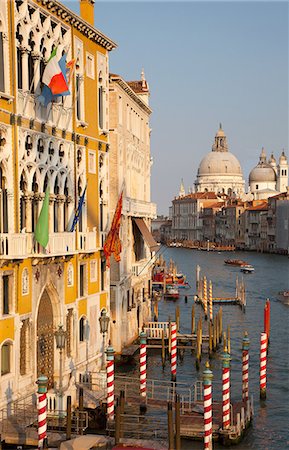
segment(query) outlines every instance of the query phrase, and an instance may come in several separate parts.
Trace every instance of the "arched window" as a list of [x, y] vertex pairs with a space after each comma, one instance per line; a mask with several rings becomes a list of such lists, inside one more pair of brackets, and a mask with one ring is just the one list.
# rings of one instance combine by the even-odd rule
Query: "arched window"
[[104, 98], [103, 79], [102, 73], [100, 70], [98, 80], [99, 85], [98, 90], [98, 103], [99, 123], [99, 128], [102, 129], [103, 129], [104, 125]]
[[11, 372], [11, 359], [12, 347], [11, 343], [7, 342], [6, 342], [2, 345], [1, 350], [1, 376], [5, 375]]
[[8, 233], [8, 207], [7, 194], [6, 183], [6, 179], [4, 176], [2, 166], [0, 166], [0, 218], [0, 232], [3, 233]]
[[85, 340], [85, 324], [86, 320], [85, 317], [81, 317], [80, 321], [79, 322], [79, 341], [82, 342]]
[[28, 43], [30, 47], [30, 50], [28, 56], [28, 77], [29, 89], [31, 93], [34, 93], [34, 59], [32, 55], [33, 50], [35, 45], [34, 36], [33, 32], [31, 31], [29, 35], [29, 38]]
[[23, 230], [26, 226], [26, 205], [25, 198], [24, 198], [27, 191], [27, 183], [24, 172], [22, 172], [20, 180], [20, 189], [21, 193], [20, 202], [20, 229]]
[[69, 217], [69, 213], [68, 204], [69, 206], [68, 200], [69, 192], [68, 185], [68, 181], [66, 177], [64, 188], [64, 194], [66, 198], [65, 200], [64, 207], [64, 213], [63, 217], [64, 223], [64, 231], [66, 231], [68, 226]]
[[31, 215], [32, 220], [32, 224], [31, 222], [32, 228], [32, 232], [34, 232], [38, 218], [38, 201], [36, 197], [36, 194], [38, 194], [39, 187], [38, 186], [36, 172], [33, 177], [32, 188], [34, 195], [32, 202], [32, 208], [31, 212], [32, 216]]
[[54, 189], [54, 193], [56, 197], [54, 200], [53, 208], [54, 212], [54, 232], [58, 232], [59, 230], [59, 225], [58, 221], [59, 217], [59, 209], [60, 205], [57, 200], [57, 196], [59, 195], [59, 182], [58, 175], [55, 180]]
[[[81, 211], [79, 218], [78, 225], [80, 233], [81, 232], [83, 231], [83, 224], [84, 226], [83, 219], [83, 211]], [[79, 177], [78, 184], [78, 198], [80, 198], [83, 193], [82, 182], [81, 184], [81, 180]]]

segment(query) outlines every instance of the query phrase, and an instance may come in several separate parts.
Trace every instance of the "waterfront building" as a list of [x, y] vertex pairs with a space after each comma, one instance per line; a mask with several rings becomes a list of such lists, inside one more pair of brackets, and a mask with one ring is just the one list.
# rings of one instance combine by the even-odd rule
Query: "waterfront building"
[[282, 153], [279, 158], [279, 163], [277, 164], [273, 152], [267, 162], [266, 152], [263, 147], [262, 149], [257, 166], [252, 169], [249, 175], [249, 190], [252, 194], [254, 199], [266, 199], [285, 191], [288, 185], [288, 161], [284, 151]]
[[111, 340], [116, 351], [120, 352], [125, 345], [130, 343], [138, 336], [139, 330], [150, 317], [151, 282], [152, 254], [158, 247], [152, 236], [150, 231], [152, 219], [156, 218], [156, 205], [151, 202], [150, 186], [151, 166], [150, 141], [150, 116], [152, 111], [149, 105], [149, 88], [143, 72], [140, 81], [126, 82], [120, 75], [110, 74], [109, 98], [110, 102], [110, 149], [109, 156], [110, 172], [109, 176], [110, 208], [110, 217], [112, 217], [120, 192], [123, 191], [123, 204], [120, 234], [122, 243], [121, 261], [117, 263], [111, 258], [110, 282], [111, 302]]
[[268, 202], [265, 200], [257, 203], [253, 201], [251, 206], [247, 207], [245, 211], [245, 230], [244, 234], [245, 240], [245, 249], [250, 250], [261, 250], [261, 220], [262, 214], [267, 213], [268, 209]]
[[198, 192], [176, 197], [172, 202], [172, 239], [181, 240], [201, 241], [203, 236], [201, 212], [207, 205], [211, 205], [212, 203], [222, 203], [223, 199], [221, 195], [218, 195], [214, 192]]
[[214, 143], [212, 147], [212, 151], [205, 155], [199, 166], [195, 183], [195, 192], [214, 192], [217, 194], [223, 193], [240, 197], [245, 191], [245, 184], [240, 163], [233, 153], [230, 152], [228, 147], [227, 138], [220, 123], [219, 131], [216, 134]]
[[245, 203], [239, 200], [227, 204], [222, 207], [221, 211], [217, 212], [215, 219], [216, 222], [215, 229], [216, 230], [215, 237], [216, 242], [218, 242], [224, 245], [234, 245], [239, 248], [244, 248], [244, 228], [243, 215], [245, 208]]
[[[40, 373], [48, 376], [48, 389], [53, 397], [53, 388], [58, 387], [61, 373], [65, 393], [75, 394], [75, 380], [81, 374], [99, 369], [103, 350], [98, 318], [102, 309], [109, 310], [107, 271], [102, 256], [102, 246], [108, 209], [108, 54], [115, 46], [114, 42], [93, 26], [94, 0], [82, 0], [80, 4], [80, 16], [71, 11], [65, 5], [53, 0], [24, 1], [1, 0], [0, 5], [0, 144], [0, 252], [1, 256], [0, 285], [1, 306], [0, 311], [1, 332], [0, 337], [1, 365], [0, 387], [1, 393], [0, 406], [35, 391], [35, 381]], [[70, 95], [56, 99], [44, 107], [40, 101], [44, 68], [54, 48], [57, 60], [65, 54], [72, 61]], [[45, 250], [34, 239], [34, 232], [47, 187], [50, 187], [49, 206], [49, 241]], [[66, 342], [62, 360], [56, 347], [54, 333], [60, 325], [66, 330]], [[79, 221], [74, 231], [70, 231], [75, 211], [81, 197], [84, 201]]]
[[211, 203], [207, 203], [205, 207], [203, 207], [200, 213], [200, 218], [202, 221], [202, 234], [201, 241], [216, 241], [217, 230], [216, 229], [216, 214], [223, 210], [223, 205], [224, 207], [225, 202], [217, 202], [213, 200]]

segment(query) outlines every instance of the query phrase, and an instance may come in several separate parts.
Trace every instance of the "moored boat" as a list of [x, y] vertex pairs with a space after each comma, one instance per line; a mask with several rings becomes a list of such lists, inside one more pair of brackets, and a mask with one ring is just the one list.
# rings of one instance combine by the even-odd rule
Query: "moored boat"
[[282, 295], [284, 297], [289, 297], [289, 291], [281, 291], [280, 290], [279, 295]]
[[178, 299], [179, 297], [179, 291], [177, 286], [173, 285], [168, 285], [166, 286], [166, 290], [164, 296], [164, 297], [170, 299]]
[[224, 263], [228, 265], [239, 266], [241, 267], [244, 266], [248, 265], [248, 263], [242, 260], [236, 259], [226, 259], [228, 260], [224, 260]]
[[253, 273], [255, 270], [253, 266], [248, 264], [248, 265], [241, 266], [241, 269], [240, 270], [244, 273]]

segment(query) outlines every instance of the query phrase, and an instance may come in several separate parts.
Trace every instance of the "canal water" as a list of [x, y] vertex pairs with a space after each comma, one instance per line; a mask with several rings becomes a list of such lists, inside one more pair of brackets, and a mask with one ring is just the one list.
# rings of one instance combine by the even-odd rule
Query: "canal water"
[[[285, 256], [243, 252], [223, 253], [200, 251], [178, 248], [167, 248], [162, 256], [168, 261], [172, 258], [177, 265], [178, 271], [185, 273], [191, 286], [191, 290], [184, 290], [178, 301], [159, 301], [159, 321], [167, 321], [169, 316], [174, 319], [176, 305], [180, 305], [180, 332], [190, 332], [191, 318], [192, 296], [195, 292], [195, 268], [198, 263], [201, 267], [201, 275], [206, 275], [213, 283], [213, 296], [234, 296], [236, 276], [241, 277], [240, 268], [228, 266], [223, 263], [226, 258], [242, 259], [255, 267], [255, 273], [243, 275], [246, 288], [247, 307], [245, 313], [236, 305], [223, 305], [223, 330], [230, 324], [231, 328], [231, 397], [237, 400], [241, 398], [242, 339], [245, 331], [249, 332], [250, 343], [249, 390], [253, 395], [255, 414], [253, 423], [242, 442], [238, 445], [237, 449], [283, 450], [289, 447], [289, 305], [278, 295], [278, 291], [289, 290], [289, 259]], [[267, 367], [267, 400], [259, 402], [259, 368], [260, 334], [263, 330], [263, 311], [266, 298], [271, 300], [271, 333]], [[178, 364], [177, 380], [192, 384], [201, 377], [207, 357], [203, 356], [200, 372], [196, 372], [195, 355], [191, 355], [190, 351], [186, 351], [183, 362]], [[170, 368], [168, 364], [163, 372], [159, 353], [148, 357], [148, 378], [170, 380]], [[215, 384], [213, 390], [221, 390], [221, 366], [220, 351], [211, 361]], [[182, 441], [182, 450], [204, 448], [201, 443], [190, 441]], [[196, 304], [196, 315], [201, 314], [201, 306]], [[187, 304], [185, 302], [185, 294], [189, 295]], [[223, 448], [215, 444], [214, 449]], [[218, 310], [217, 304], [213, 309]]]

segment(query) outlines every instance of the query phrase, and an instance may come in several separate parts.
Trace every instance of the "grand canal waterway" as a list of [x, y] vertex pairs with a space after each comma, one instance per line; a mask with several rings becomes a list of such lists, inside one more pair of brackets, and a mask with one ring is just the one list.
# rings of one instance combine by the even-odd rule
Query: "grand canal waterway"
[[[191, 290], [184, 290], [183, 295], [175, 302], [162, 300], [159, 305], [159, 321], [168, 320], [169, 315], [174, 318], [176, 304], [180, 305], [181, 314], [180, 325], [180, 332], [190, 332], [191, 320], [192, 295], [185, 304], [184, 294], [195, 294], [195, 268], [197, 263], [201, 266], [202, 274], [213, 281], [213, 296], [231, 296], [235, 291], [236, 276], [241, 276], [239, 267], [224, 266], [224, 258], [237, 258], [245, 260], [255, 267], [255, 273], [244, 275], [247, 298], [247, 305], [245, 314], [237, 305], [223, 305], [223, 330], [230, 324], [231, 328], [231, 398], [240, 400], [241, 394], [241, 350], [244, 331], [248, 331], [250, 343], [249, 389], [254, 398], [254, 404], [255, 414], [253, 423], [242, 442], [238, 445], [237, 449], [283, 450], [289, 447], [289, 306], [277, 295], [280, 290], [289, 290], [289, 259], [284, 256], [253, 253], [219, 253], [177, 248], [167, 248], [163, 255], [168, 262], [171, 257], [177, 265], [178, 270], [186, 274], [191, 286]], [[263, 330], [263, 310], [266, 297], [271, 299], [271, 336], [267, 367], [267, 401], [259, 402], [259, 362], [260, 334]], [[203, 356], [201, 370], [197, 372], [195, 366], [195, 358], [188, 350], [185, 354], [183, 363], [178, 363], [177, 380], [193, 384], [196, 379], [201, 379], [203, 369], [207, 358]], [[160, 355], [150, 355], [148, 362], [148, 378], [170, 380], [170, 368], [168, 364], [162, 372]], [[213, 389], [219, 389], [221, 380], [221, 369], [220, 350], [218, 355], [212, 359], [211, 365], [216, 385]], [[204, 448], [201, 443], [190, 441], [182, 441], [182, 450]], [[197, 315], [201, 313], [201, 307], [196, 305]], [[214, 449], [223, 448], [215, 444]]]

